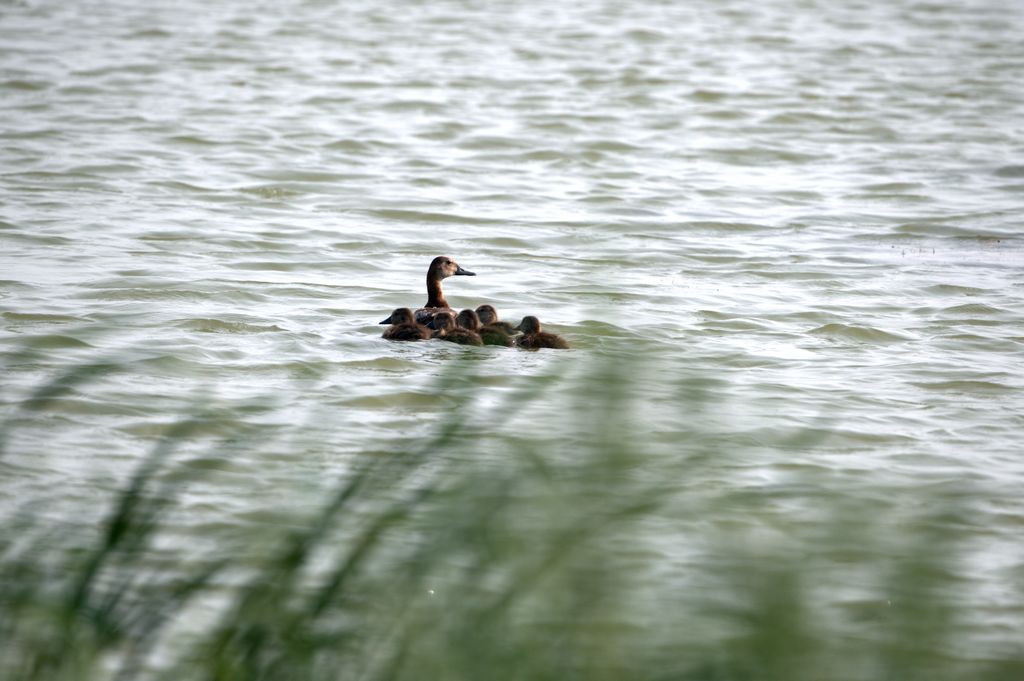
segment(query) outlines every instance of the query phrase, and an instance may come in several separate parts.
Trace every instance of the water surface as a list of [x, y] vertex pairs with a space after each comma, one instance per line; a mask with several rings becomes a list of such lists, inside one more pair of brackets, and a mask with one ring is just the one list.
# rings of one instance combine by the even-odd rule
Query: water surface
[[[563, 374], [510, 428], [572, 453], [560, 407], [579, 396], [595, 367], [640, 364], [634, 418], [645, 447], [668, 456], [694, 446], [717, 446], [721, 462], [679, 488], [760, 489], [777, 515], [766, 524], [811, 526], [827, 499], [855, 497], [896, 518], [913, 510], [917, 490], [956, 489], [979, 538], [963, 577], [978, 582], [978, 633], [1009, 641], [998, 620], [1019, 634], [1024, 605], [1004, 595], [1021, 567], [1024, 322], [1024, 86], [1024, 12], [1016, 2], [649, 2], [298, 2], [183, 2], [7, 2], [0, 11], [0, 301], [4, 416], [8, 421], [0, 508], [34, 507], [45, 517], [93, 523], [104, 500], [170, 425], [201, 408], [212, 414], [178, 455], [219, 459], [188, 492], [177, 539], [183, 547], [318, 505], [320, 491], [358, 456], [393, 452], [423, 436], [451, 405], [432, 390], [451, 365], [470, 359], [484, 407], [537, 375]], [[386, 343], [377, 322], [397, 306], [421, 305], [426, 265], [443, 252], [479, 276], [448, 281], [447, 297], [457, 308], [491, 302], [509, 320], [533, 313], [574, 345], [564, 353]], [[91, 361], [104, 363], [60, 399], [33, 404], [34, 389]]]

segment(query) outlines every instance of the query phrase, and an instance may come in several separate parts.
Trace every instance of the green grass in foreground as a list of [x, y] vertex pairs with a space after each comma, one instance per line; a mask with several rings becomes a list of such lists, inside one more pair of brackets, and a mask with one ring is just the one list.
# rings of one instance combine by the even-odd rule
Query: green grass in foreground
[[[99, 533], [85, 547], [26, 513], [7, 519], [0, 534], [0, 678], [10, 681], [82, 679], [305, 680], [669, 680], [1018, 680], [1024, 678], [1024, 657], [1016, 641], [972, 654], [971, 599], [956, 567], [967, 556], [955, 501], [921, 496], [926, 513], [896, 527], [859, 505], [839, 501], [794, 536], [771, 539], [733, 530], [721, 518], [757, 517], [765, 503], [749, 492], [680, 492], [684, 480], [698, 478], [727, 453], [686, 446], [671, 462], [646, 452], [630, 428], [629, 382], [625, 373], [595, 371], [592, 386], [568, 412], [564, 447], [547, 448], [515, 433], [510, 421], [550, 386], [536, 377], [484, 415], [473, 407], [476, 388], [464, 366], [449, 375], [438, 393], [461, 395], [431, 436], [406, 452], [362, 457], [302, 527], [252, 539], [256, 564], [227, 555], [184, 555], [170, 570], [153, 564], [154, 547], [189, 475], [175, 469], [173, 454], [203, 420], [202, 413], [185, 418], [169, 430], [114, 498]], [[97, 364], [58, 378], [25, 403], [26, 412], [44, 411], [48, 400], [104, 371]], [[837, 592], [855, 586], [863, 597], [838, 604]]]

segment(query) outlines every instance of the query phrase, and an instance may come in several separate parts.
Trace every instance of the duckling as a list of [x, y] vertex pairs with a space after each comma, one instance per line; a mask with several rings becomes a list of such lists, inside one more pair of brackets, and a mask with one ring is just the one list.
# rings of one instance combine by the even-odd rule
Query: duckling
[[495, 308], [488, 304], [477, 306], [476, 311], [483, 326], [495, 326], [499, 328], [509, 336], [518, 334], [518, 329], [511, 323], [499, 320], [497, 312]]
[[481, 325], [477, 331], [480, 335], [485, 345], [492, 345], [509, 347], [513, 345], [512, 336], [518, 333], [514, 326], [506, 322], [502, 322], [497, 319], [497, 313], [494, 307], [490, 305], [481, 305], [475, 310]]
[[434, 318], [437, 329], [433, 337], [452, 342], [462, 344], [479, 346], [484, 345], [478, 333], [473, 331], [457, 326], [455, 317], [450, 311], [445, 313], [437, 314]]
[[430, 330], [421, 324], [415, 322], [413, 312], [408, 308], [398, 308], [389, 316], [392, 326], [385, 330], [382, 337], [388, 340], [401, 341], [410, 341], [430, 339]]
[[[438, 256], [433, 259], [428, 269], [426, 280], [428, 299], [424, 307], [415, 311], [415, 321], [431, 328], [436, 328], [433, 323], [434, 316], [443, 310], [450, 310], [450, 306], [444, 296], [441, 283], [443, 279], [453, 276], [476, 276], [474, 272], [469, 271], [461, 267], [450, 256]], [[379, 323], [391, 324], [393, 318], [389, 317]]]
[[437, 313], [434, 318], [434, 328], [432, 332], [432, 338], [443, 338], [448, 330], [457, 327], [456, 320], [454, 313], [450, 310], [442, 310]]
[[474, 310], [470, 309], [464, 309], [457, 314], [456, 321], [457, 326], [470, 331], [479, 332], [481, 325], [481, 321]]
[[516, 339], [516, 345], [521, 348], [529, 350], [536, 350], [542, 348], [569, 349], [568, 343], [560, 336], [542, 331], [538, 318], [534, 316], [525, 316], [518, 328], [523, 332], [522, 336]]
[[464, 329], [474, 332], [479, 335], [484, 345], [490, 345], [511, 346], [511, 337], [506, 334], [498, 327], [486, 327], [481, 325], [480, 320], [476, 312], [470, 309], [465, 309], [459, 313], [456, 319], [457, 325]]

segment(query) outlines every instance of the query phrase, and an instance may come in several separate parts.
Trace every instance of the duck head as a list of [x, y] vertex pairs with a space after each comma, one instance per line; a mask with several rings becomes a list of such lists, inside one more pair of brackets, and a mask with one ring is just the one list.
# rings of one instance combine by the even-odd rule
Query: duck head
[[481, 326], [481, 321], [476, 312], [470, 309], [465, 309], [460, 312], [457, 317], [456, 322], [458, 326], [471, 331], [478, 332]]
[[388, 318], [388, 319], [380, 323], [387, 323], [396, 325], [413, 323], [414, 317], [411, 308], [396, 308]]
[[465, 276], [475, 276], [475, 273], [464, 269], [448, 256], [437, 256], [431, 263], [427, 273], [426, 284], [428, 299], [424, 307], [429, 308], [435, 307], [442, 308], [448, 308], [449, 306], [444, 296], [442, 288], [441, 281], [447, 277], [460, 275]]
[[450, 312], [440, 312], [434, 316], [433, 321], [435, 330], [443, 334], [444, 333], [455, 328], [456, 326], [456, 319], [454, 314]]
[[438, 281], [453, 276], [476, 276], [475, 273], [467, 270], [458, 265], [453, 259], [448, 256], [437, 256], [431, 263], [427, 275], [427, 279], [431, 281]]
[[541, 332], [541, 325], [538, 318], [535, 316], [526, 316], [516, 328], [527, 335]]
[[480, 322], [485, 325], [498, 321], [498, 315], [495, 308], [488, 304], [477, 306], [476, 311]]

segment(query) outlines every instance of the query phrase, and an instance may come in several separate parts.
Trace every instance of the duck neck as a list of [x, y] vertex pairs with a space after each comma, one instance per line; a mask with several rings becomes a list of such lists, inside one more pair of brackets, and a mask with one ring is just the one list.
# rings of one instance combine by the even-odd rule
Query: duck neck
[[449, 305], [444, 296], [440, 279], [434, 278], [428, 275], [426, 282], [427, 284], [428, 300], [425, 307], [430, 308], [434, 307], [443, 308], [449, 308]]

